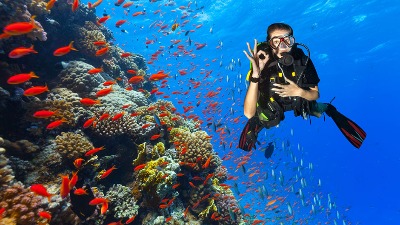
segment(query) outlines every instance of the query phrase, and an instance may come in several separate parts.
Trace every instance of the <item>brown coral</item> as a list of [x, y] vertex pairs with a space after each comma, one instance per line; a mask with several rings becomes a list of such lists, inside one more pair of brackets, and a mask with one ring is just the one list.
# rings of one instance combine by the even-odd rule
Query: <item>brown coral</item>
[[[211, 138], [203, 131], [197, 131], [193, 133], [183, 128], [173, 128], [170, 133], [171, 137], [169, 142], [177, 143], [176, 148], [178, 149], [177, 153], [179, 158], [183, 165], [196, 171], [200, 171], [205, 169], [205, 164], [209, 158], [210, 160], [208, 168], [214, 169], [222, 164], [221, 160], [218, 155], [215, 154], [212, 149], [212, 145], [210, 141]], [[186, 149], [186, 153], [180, 154], [183, 149]]]
[[77, 158], [81, 157], [88, 151], [94, 148], [94, 147], [90, 141], [84, 136], [83, 135], [70, 132], [62, 132], [60, 136], [59, 134], [54, 140], [56, 144], [56, 149], [59, 153], [59, 154], [63, 156], [63, 159], [68, 159], [71, 161], [75, 160]]
[[29, 189], [24, 187], [21, 183], [16, 183], [11, 186], [5, 189], [0, 192], [0, 207], [4, 207], [6, 210], [4, 214], [4, 218], [12, 218], [16, 219], [18, 225], [35, 225], [39, 218], [38, 212], [43, 210], [44, 205], [42, 202], [42, 198], [34, 195]]

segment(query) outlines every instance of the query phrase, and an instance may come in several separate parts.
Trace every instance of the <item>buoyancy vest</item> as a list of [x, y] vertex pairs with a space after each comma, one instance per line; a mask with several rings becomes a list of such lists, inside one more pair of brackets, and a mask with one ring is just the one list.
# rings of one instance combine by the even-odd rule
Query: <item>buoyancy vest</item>
[[284, 76], [292, 81], [302, 88], [308, 90], [310, 89], [305, 85], [306, 79], [304, 72], [306, 68], [308, 58], [301, 49], [294, 47], [290, 53], [294, 59], [293, 64], [288, 66], [284, 66], [276, 60], [270, 62], [266, 68], [265, 67], [261, 74], [259, 84], [259, 96], [257, 104], [257, 115], [264, 126], [268, 128], [278, 125], [284, 118], [284, 112], [287, 111], [293, 110], [295, 116], [302, 115], [305, 119], [310, 112], [310, 101], [300, 97], [281, 97], [272, 91], [271, 88], [274, 88], [273, 83], [284, 84], [288, 84], [285, 80]]

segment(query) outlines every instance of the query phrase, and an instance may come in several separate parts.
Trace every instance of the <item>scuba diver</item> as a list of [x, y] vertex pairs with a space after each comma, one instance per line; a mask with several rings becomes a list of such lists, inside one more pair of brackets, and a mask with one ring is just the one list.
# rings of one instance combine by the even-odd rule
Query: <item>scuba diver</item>
[[[316, 102], [319, 96], [318, 84], [320, 80], [316, 70], [310, 58], [310, 52], [307, 46], [303, 44], [296, 43], [293, 34], [293, 30], [288, 24], [280, 23], [274, 23], [269, 26], [267, 30], [267, 41], [258, 44], [256, 39], [252, 50], [249, 43], [247, 43], [248, 51], [244, 51], [245, 55], [251, 61], [250, 70], [247, 75], [247, 80], [250, 80], [244, 103], [244, 115], [249, 119], [242, 132], [240, 137], [239, 148], [248, 151], [255, 147], [258, 134], [264, 127], [268, 129], [271, 127], [279, 125], [280, 121], [284, 120], [284, 112], [293, 110], [296, 117], [301, 116], [305, 119], [310, 116], [320, 117], [324, 112], [333, 119], [340, 130], [353, 146], [360, 148], [366, 136], [366, 132], [354, 122], [343, 115], [330, 103], [320, 103]], [[307, 57], [299, 46], [304, 47], [308, 53]]]

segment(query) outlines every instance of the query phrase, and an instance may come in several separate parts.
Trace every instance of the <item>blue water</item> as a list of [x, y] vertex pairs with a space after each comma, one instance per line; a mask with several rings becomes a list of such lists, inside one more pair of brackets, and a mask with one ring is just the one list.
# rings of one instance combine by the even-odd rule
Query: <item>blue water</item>
[[[334, 104], [341, 112], [358, 123], [369, 134], [361, 149], [357, 150], [347, 142], [330, 118], [312, 119], [312, 124], [287, 112], [285, 120], [278, 129], [272, 129], [267, 133], [280, 145], [282, 140], [290, 140], [295, 150], [299, 144], [302, 149], [301, 157], [307, 163], [312, 162], [314, 167], [311, 176], [322, 180], [322, 185], [319, 189], [325, 199], [328, 193], [334, 197], [339, 211], [346, 216], [346, 221], [352, 224], [398, 224], [400, 219], [398, 170], [400, 171], [400, 159], [397, 145], [399, 121], [397, 117], [400, 108], [396, 94], [398, 78], [398, 64], [400, 41], [400, 30], [396, 22], [400, 9], [397, 1], [313, 1], [226, 1], [197, 1], [192, 3], [191, 10], [204, 5], [204, 9], [190, 13], [189, 23], [166, 36], [162, 35], [157, 29], [148, 27], [157, 20], [172, 25], [174, 21], [182, 22], [181, 13], [177, 6], [187, 5], [189, 1], [177, 1], [175, 6], [164, 6], [165, 1], [150, 3], [146, 1], [134, 2], [143, 5], [136, 8], [131, 7], [130, 14], [145, 9], [147, 14], [143, 16], [127, 17], [131, 24], [123, 25], [129, 34], [122, 33], [112, 25], [119, 19], [125, 18], [121, 8], [107, 7], [103, 3], [96, 12], [101, 16], [103, 7], [112, 17], [107, 23], [109, 28], [115, 32], [116, 42], [122, 45], [125, 50], [141, 54], [147, 58], [161, 46], [171, 46], [170, 39], [181, 39], [183, 44], [190, 37], [192, 43], [204, 43], [208, 45], [200, 50], [192, 50], [196, 57], [174, 57], [167, 53], [150, 65], [147, 73], [153, 73], [163, 69], [176, 75], [178, 69], [190, 69], [193, 62], [197, 70], [184, 76], [177, 75], [177, 82], [171, 79], [169, 83], [171, 90], [187, 90], [188, 79], [193, 78], [203, 82], [208, 82], [207, 87], [197, 91], [192, 90], [184, 101], [194, 104], [198, 101], [195, 97], [198, 92], [203, 96], [209, 91], [222, 87], [221, 93], [212, 101], [219, 101], [222, 111], [216, 114], [205, 113], [200, 110], [206, 107], [205, 98], [201, 96], [202, 105], [193, 112], [200, 115], [203, 120], [210, 118], [215, 121], [221, 118], [233, 134], [226, 139], [226, 143], [234, 142], [232, 150], [237, 158], [243, 154], [236, 146], [241, 129], [245, 120], [242, 105], [246, 90], [244, 79], [249, 63], [242, 51], [246, 49], [246, 42], [253, 44], [254, 39], [265, 40], [267, 26], [274, 22], [285, 22], [293, 27], [296, 41], [307, 45], [310, 49], [312, 58], [321, 80], [319, 87], [321, 95], [320, 102], [328, 102], [335, 96]], [[214, 148], [221, 156], [227, 153], [229, 149], [225, 150], [218, 140], [213, 141]], [[247, 180], [248, 172], [244, 175], [239, 169], [239, 187], [243, 191], [247, 189], [240, 182]], [[199, 73], [200, 69], [213, 70], [210, 78], [203, 80], [204, 75]], [[266, 161], [260, 152], [256, 152], [252, 162]], [[145, 39], [157, 37], [157, 42], [146, 48]], [[180, 30], [192, 29], [196, 31], [186, 36]], [[233, 59], [235, 63], [233, 71], [227, 68]], [[224, 165], [236, 168], [232, 161], [227, 161]], [[309, 206], [302, 214], [304, 218], [308, 217]], [[160, 8], [164, 15], [151, 13]], [[248, 194], [241, 202], [247, 201], [252, 199]], [[233, 118], [241, 118], [238, 124], [234, 123]], [[227, 110], [231, 107], [235, 110], [233, 115]], [[179, 106], [176, 102], [179, 97], [169, 99]], [[333, 220], [322, 217], [321, 222]], [[267, 170], [268, 166], [260, 167], [261, 171]], [[234, 91], [235, 100], [229, 99]], [[198, 30], [193, 26], [203, 24]], [[274, 157], [283, 156], [278, 151]], [[190, 18], [197, 13], [198, 18]], [[283, 174], [291, 174], [288, 169]], [[170, 12], [174, 8], [178, 12]], [[238, 78], [242, 73], [242, 81]], [[313, 187], [317, 186], [314, 179]], [[222, 45], [220, 49], [215, 48]]]

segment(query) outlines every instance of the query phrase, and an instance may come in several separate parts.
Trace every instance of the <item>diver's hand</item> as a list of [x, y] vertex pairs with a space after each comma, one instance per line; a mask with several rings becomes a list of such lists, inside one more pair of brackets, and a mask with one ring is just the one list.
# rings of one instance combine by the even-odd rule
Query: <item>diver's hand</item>
[[290, 80], [285, 77], [285, 81], [289, 83], [290, 84], [280, 84], [274, 83], [273, 85], [278, 88], [272, 88], [271, 90], [278, 94], [281, 97], [293, 97], [300, 96], [300, 98], [303, 91], [304, 90], [297, 85], [297, 84]]
[[[264, 68], [266, 64], [269, 59], [269, 55], [265, 52], [262, 50], [257, 51], [257, 46], [258, 44], [256, 38], [254, 41], [254, 47], [252, 51], [250, 45], [248, 42], [246, 43], [248, 48], [249, 53], [245, 51], [243, 51], [246, 56], [250, 61], [252, 63], [253, 75], [251, 76], [255, 77], [259, 77], [261, 72]], [[261, 57], [260, 59], [260, 55], [264, 55], [264, 57]]]

